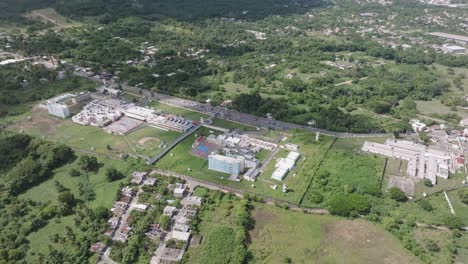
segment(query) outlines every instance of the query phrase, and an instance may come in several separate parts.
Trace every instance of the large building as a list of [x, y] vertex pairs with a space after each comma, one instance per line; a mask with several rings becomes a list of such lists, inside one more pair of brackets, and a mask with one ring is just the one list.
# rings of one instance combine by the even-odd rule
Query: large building
[[408, 165], [407, 172], [408, 176], [423, 179], [429, 179], [434, 185], [437, 181], [437, 177], [448, 178], [451, 171], [454, 172], [455, 168], [452, 161], [451, 156], [449, 153], [438, 150], [408, 141], [388, 139], [385, 144], [370, 142], [365, 142], [362, 148], [363, 151], [383, 155], [389, 157], [408, 161]]
[[208, 169], [213, 170], [229, 174], [234, 176], [238, 176], [244, 171], [245, 167], [245, 162], [243, 158], [237, 158], [224, 156], [217, 154], [212, 154], [208, 156]]
[[448, 40], [454, 41], [456, 43], [463, 45], [467, 45], [468, 43], [468, 37], [466, 36], [451, 34], [440, 32], [433, 32], [428, 34], [430, 35]]
[[81, 93], [76, 95], [67, 93], [50, 99], [47, 101], [47, 105], [48, 113], [52, 115], [64, 118], [71, 116], [72, 112], [80, 108], [84, 102], [88, 101], [91, 98], [89, 93]]

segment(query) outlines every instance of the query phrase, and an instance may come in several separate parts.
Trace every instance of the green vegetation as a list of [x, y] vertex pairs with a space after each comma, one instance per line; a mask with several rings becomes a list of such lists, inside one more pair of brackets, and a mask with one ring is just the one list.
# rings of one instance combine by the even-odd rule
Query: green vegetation
[[251, 214], [256, 226], [250, 232], [251, 242], [249, 249], [253, 256], [252, 263], [282, 263], [286, 258], [290, 258], [293, 263], [311, 262], [316, 263], [335, 263], [346, 259], [346, 263], [357, 263], [378, 262], [385, 258], [389, 258], [402, 263], [418, 263], [419, 261], [401, 246], [398, 241], [379, 226], [362, 220], [346, 220], [331, 216], [325, 216], [305, 214], [301, 212], [288, 211], [262, 204], [255, 203]]
[[186, 263], [219, 263], [219, 260], [223, 260], [223, 263], [243, 263], [247, 255], [246, 245], [247, 241], [247, 228], [251, 225], [249, 209], [250, 203], [246, 200], [238, 198], [231, 194], [227, 195], [221, 192], [209, 192], [204, 196], [205, 202], [197, 216], [194, 226], [194, 230], [198, 233], [197, 235], [203, 237], [201, 244], [190, 248], [185, 257]]
[[355, 192], [361, 194], [379, 194], [381, 177], [383, 173], [384, 160], [382, 157], [366, 155], [357, 153], [358, 149], [362, 146], [363, 139], [337, 139], [325, 156], [318, 170], [314, 175], [310, 186], [302, 202], [303, 205], [311, 207], [322, 206], [326, 204], [328, 199], [331, 199], [334, 194], [347, 194]]

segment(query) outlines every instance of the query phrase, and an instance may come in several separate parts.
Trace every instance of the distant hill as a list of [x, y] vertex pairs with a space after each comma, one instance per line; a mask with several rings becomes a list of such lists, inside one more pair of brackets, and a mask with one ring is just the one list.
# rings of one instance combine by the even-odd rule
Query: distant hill
[[201, 20], [219, 17], [241, 18], [248, 19], [256, 19], [271, 15], [281, 15], [306, 12], [312, 7], [321, 5], [323, 0], [215, 0], [59, 0], [55, 6], [58, 12], [71, 17], [109, 15], [110, 16], [126, 16], [135, 15], [168, 17], [183, 20]]

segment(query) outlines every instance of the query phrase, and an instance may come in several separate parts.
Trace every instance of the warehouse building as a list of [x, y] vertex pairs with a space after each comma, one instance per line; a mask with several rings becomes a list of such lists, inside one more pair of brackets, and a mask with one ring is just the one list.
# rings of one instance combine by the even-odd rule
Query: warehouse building
[[91, 99], [90, 93], [86, 93], [74, 94], [67, 93], [50, 99], [47, 101], [47, 105], [48, 113], [55, 116], [59, 117], [64, 118], [70, 117], [73, 112], [80, 109], [85, 102]]

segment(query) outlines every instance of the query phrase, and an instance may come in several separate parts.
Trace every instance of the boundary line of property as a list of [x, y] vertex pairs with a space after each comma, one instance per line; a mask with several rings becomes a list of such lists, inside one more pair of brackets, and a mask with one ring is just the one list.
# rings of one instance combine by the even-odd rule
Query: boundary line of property
[[333, 141], [329, 146], [322, 157], [320, 161], [314, 170], [305, 190], [304, 191], [300, 198], [298, 202], [298, 206], [309, 208], [311, 208], [310, 207], [302, 205], [303, 200], [307, 193], [311, 185], [315, 175], [322, 164], [329, 151], [335, 143], [337, 139], [337, 137], [334, 137]]

